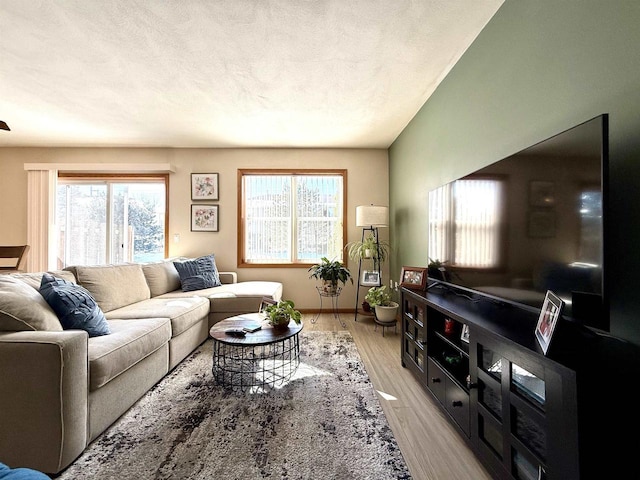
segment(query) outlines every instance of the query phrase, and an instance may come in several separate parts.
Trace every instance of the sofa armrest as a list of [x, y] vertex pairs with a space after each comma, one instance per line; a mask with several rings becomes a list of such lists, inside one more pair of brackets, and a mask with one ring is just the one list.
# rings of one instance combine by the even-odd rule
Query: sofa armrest
[[220, 280], [222, 284], [230, 284], [237, 283], [237, 273], [235, 272], [218, 272]]
[[38, 331], [0, 332], [0, 418], [0, 459], [11, 467], [27, 467], [49, 473], [57, 473], [68, 465], [83, 451], [87, 444], [88, 386], [88, 334], [77, 329], [59, 332]]

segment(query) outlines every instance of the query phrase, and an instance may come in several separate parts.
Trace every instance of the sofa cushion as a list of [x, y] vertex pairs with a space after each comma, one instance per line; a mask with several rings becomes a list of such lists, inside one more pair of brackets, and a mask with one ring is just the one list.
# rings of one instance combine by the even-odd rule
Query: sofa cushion
[[122, 264], [120, 265], [94, 266], [76, 266], [75, 270], [78, 283], [88, 290], [105, 313], [130, 304], [150, 298], [150, 290], [140, 264]]
[[182, 291], [186, 292], [204, 289], [214, 287], [221, 285], [215, 260], [214, 255], [211, 254], [192, 260], [173, 262], [179, 274]]
[[150, 296], [153, 297], [181, 288], [180, 277], [172, 260], [166, 260], [159, 262], [148, 263], [142, 265], [142, 269], [150, 290]]
[[[40, 272], [38, 273], [19, 273], [11, 274], [11, 276], [20, 280], [29, 285], [36, 290], [39, 290], [44, 272]], [[61, 270], [56, 270], [52, 271], [46, 272], [56, 277], [64, 279], [70, 282], [76, 283], [76, 279], [73, 273], [69, 271]]]
[[170, 320], [166, 318], [150, 318], [134, 320], [109, 320], [109, 326], [112, 331], [111, 335], [99, 337], [90, 338], [88, 342], [88, 350], [90, 379], [89, 383], [90, 391], [96, 390], [160, 348], [169, 341], [171, 334]]
[[11, 275], [0, 275], [0, 331], [34, 331], [38, 330], [49, 331], [63, 331], [62, 326], [55, 313], [38, 291], [19, 279], [15, 278]]
[[283, 287], [282, 283], [267, 281], [246, 281], [232, 284], [224, 284], [217, 287], [200, 290], [196, 292], [188, 292], [174, 291], [163, 295], [158, 298], [183, 298], [195, 295], [210, 299], [210, 312], [219, 312], [242, 313], [258, 311], [259, 306], [263, 297], [268, 297], [278, 301], [282, 298]]
[[107, 315], [108, 319], [114, 318], [123, 319], [139, 319], [157, 317], [166, 317], [170, 319], [171, 323], [171, 327], [172, 337], [178, 336], [192, 326], [200, 321], [207, 321], [210, 305], [206, 298], [192, 296], [181, 298], [153, 298], [111, 311]]
[[81, 286], [45, 273], [41, 282], [40, 293], [55, 312], [64, 330], [75, 329], [85, 330], [91, 337], [108, 335], [110, 331], [104, 314], [89, 292]]

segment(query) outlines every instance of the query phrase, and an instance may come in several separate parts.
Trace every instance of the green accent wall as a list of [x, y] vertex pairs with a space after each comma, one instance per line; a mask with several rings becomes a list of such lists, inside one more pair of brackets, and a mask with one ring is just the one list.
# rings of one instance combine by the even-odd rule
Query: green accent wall
[[395, 253], [391, 263], [392, 275], [398, 277], [402, 265], [427, 266], [427, 199], [429, 190], [485, 166], [602, 113], [609, 113], [610, 191], [608, 245], [609, 261], [606, 266], [609, 282], [611, 332], [640, 345], [640, 214], [636, 213], [640, 206], [640, 2], [632, 0], [507, 0], [418, 113], [390, 147], [390, 179], [391, 239]]

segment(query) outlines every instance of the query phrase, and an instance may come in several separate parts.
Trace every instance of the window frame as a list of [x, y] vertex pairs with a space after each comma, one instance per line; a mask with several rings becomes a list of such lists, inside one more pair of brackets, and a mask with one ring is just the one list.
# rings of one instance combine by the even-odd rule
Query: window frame
[[345, 262], [345, 256], [344, 247], [347, 237], [347, 169], [238, 169], [237, 176], [237, 268], [308, 268], [315, 264], [306, 262], [264, 263], [258, 263], [246, 262], [244, 238], [245, 238], [245, 209], [243, 181], [244, 176], [281, 176], [285, 175], [292, 176], [342, 176], [342, 245], [340, 261]]
[[60, 182], [60, 180], [69, 180], [71, 184], [73, 181], [82, 182], [103, 181], [108, 185], [111, 183], [128, 183], [163, 182], [165, 186], [165, 204], [164, 227], [165, 232], [164, 239], [163, 254], [164, 258], [168, 258], [169, 246], [169, 215], [170, 207], [169, 203], [170, 175], [162, 173], [148, 174], [139, 174], [133, 173], [129, 174], [89, 173], [70, 172], [58, 171], [58, 185], [65, 182]]

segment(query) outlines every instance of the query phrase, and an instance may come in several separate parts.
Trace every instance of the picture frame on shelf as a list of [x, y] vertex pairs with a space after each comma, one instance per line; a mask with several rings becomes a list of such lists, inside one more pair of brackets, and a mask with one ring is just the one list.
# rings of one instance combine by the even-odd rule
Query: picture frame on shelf
[[363, 286], [380, 286], [381, 282], [380, 271], [367, 271], [363, 271], [360, 283]]
[[206, 200], [219, 200], [219, 192], [218, 188], [219, 184], [218, 173], [191, 173], [191, 200], [197, 201]]
[[411, 267], [403, 266], [401, 274], [400, 285], [403, 287], [416, 290], [425, 290], [427, 283], [427, 267]]
[[259, 313], [264, 315], [266, 307], [270, 305], [274, 305], [278, 303], [270, 297], [263, 297], [259, 308]]
[[555, 186], [554, 182], [548, 181], [531, 181], [529, 191], [529, 205], [537, 207], [552, 207], [555, 203]]
[[461, 335], [460, 339], [462, 342], [469, 343], [469, 325], [467, 324], [463, 324]]
[[539, 317], [535, 330], [535, 336], [544, 354], [546, 355], [549, 349], [553, 335], [560, 317], [565, 302], [549, 289], [546, 294], [545, 298]]
[[191, 204], [191, 231], [196, 232], [218, 232], [219, 226], [219, 214], [218, 205]]

